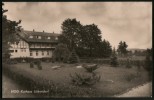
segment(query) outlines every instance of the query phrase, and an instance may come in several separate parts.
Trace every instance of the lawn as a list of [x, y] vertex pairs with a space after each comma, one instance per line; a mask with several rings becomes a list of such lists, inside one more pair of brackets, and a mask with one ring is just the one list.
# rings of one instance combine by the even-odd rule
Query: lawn
[[[133, 66], [133, 67], [129, 69], [124, 67], [125, 66], [116, 67], [112, 67], [109, 65], [97, 65], [100, 67], [94, 71], [101, 76], [100, 82], [96, 83], [95, 85], [91, 86], [92, 89], [96, 89], [99, 95], [103, 97], [106, 97], [111, 96], [125, 92], [125, 91], [134, 87], [140, 85], [149, 81], [148, 73], [142, 67], [138, 74], [138, 70], [137, 67]], [[39, 71], [36, 65], [34, 68], [30, 68], [30, 67], [29, 63], [19, 63], [14, 65], [9, 66], [11, 70], [16, 72], [22, 75], [26, 75], [26, 77], [33, 79], [34, 79], [39, 76], [40, 77], [43, 79], [50, 80], [51, 80], [55, 83], [62, 84], [64, 84], [69, 87], [70, 86], [72, 85], [71, 82], [70, 74], [79, 73], [84, 74], [82, 73], [87, 73], [85, 69], [83, 68], [76, 68], [76, 66], [81, 65], [83, 64], [76, 64], [50, 63], [42, 63], [43, 69]], [[51, 68], [54, 66], [62, 66], [58, 69], [55, 69]]]

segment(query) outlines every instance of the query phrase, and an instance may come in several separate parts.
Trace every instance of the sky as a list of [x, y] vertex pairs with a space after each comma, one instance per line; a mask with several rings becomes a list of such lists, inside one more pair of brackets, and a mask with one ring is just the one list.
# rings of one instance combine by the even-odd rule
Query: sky
[[21, 19], [22, 20], [21, 25], [24, 30], [27, 30], [32, 31], [33, 29], [36, 31], [41, 31], [50, 32], [61, 33], [61, 26], [62, 22], [68, 18], [75, 18], [78, 22], [79, 20], [82, 25], [95, 24], [99, 26], [97, 27], [101, 30], [102, 36], [102, 40], [104, 39], [109, 41], [113, 47], [117, 48], [118, 45], [120, 41], [124, 41], [128, 44], [128, 48], [138, 48], [142, 49], [151, 48], [152, 46], [152, 3], [150, 2], [4, 2], [4, 8], [9, 10], [6, 14], [8, 19], [17, 21]]

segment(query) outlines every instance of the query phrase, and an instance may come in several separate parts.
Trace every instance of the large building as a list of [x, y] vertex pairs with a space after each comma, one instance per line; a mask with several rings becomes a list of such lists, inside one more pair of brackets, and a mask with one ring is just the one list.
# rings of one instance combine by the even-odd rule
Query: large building
[[28, 57], [33, 58], [52, 58], [52, 55], [55, 48], [58, 43], [58, 38], [59, 34], [51, 33], [47, 33], [43, 31], [44, 32], [37, 32], [33, 30], [34, 31], [22, 31], [19, 33], [17, 33], [18, 38], [19, 36], [19, 41], [16, 43], [17, 42], [9, 44], [12, 46], [10, 47], [11, 53], [11, 57], [9, 58], [24, 58]]

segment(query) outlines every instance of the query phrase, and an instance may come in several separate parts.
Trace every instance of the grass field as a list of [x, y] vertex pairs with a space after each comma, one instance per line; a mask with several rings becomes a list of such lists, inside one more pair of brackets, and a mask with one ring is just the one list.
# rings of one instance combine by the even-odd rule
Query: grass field
[[[142, 84], [148, 81], [149, 81], [148, 73], [142, 68], [141, 69], [139, 73], [138, 74], [138, 70], [134, 65], [132, 68], [128, 69], [123, 66], [117, 67], [110, 67], [110, 65], [98, 65], [99, 67], [95, 72], [101, 76], [100, 82], [97, 83], [90, 88], [92, 88], [96, 89], [99, 94], [104, 97], [108, 96], [112, 96], [124, 92], [129, 89]], [[47, 63], [42, 63], [42, 70], [38, 70], [37, 66], [33, 67], [35, 68], [30, 68], [30, 67], [29, 63], [17, 63], [19, 64], [11, 65], [9, 66], [11, 70], [16, 72], [29, 78], [33, 78], [34, 79], [39, 76], [40, 77], [43, 79], [51, 80], [56, 83], [63, 84], [64, 84], [69, 87], [71, 84], [71, 79], [69, 75], [75, 73], [86, 73], [86, 70], [83, 68], [76, 68], [77, 65], [83, 65], [81, 64], [73, 64]], [[57, 66], [57, 65], [63, 66], [58, 69], [52, 69], [53, 66]]]

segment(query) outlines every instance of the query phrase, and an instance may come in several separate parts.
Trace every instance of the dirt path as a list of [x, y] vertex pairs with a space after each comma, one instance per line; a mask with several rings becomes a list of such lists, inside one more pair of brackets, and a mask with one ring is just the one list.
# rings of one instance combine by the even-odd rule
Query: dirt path
[[13, 93], [10, 92], [14, 90], [20, 90], [18, 91], [23, 90], [25, 89], [23, 88], [17, 84], [14, 82], [16, 81], [14, 81], [8, 77], [3, 75], [2, 80], [2, 98], [30, 98], [34, 97], [32, 94], [28, 93], [15, 93], [11, 92]]
[[134, 88], [127, 92], [121, 95], [114, 96], [117, 97], [151, 97], [152, 95], [152, 82], [148, 82], [150, 83], [147, 83], [141, 86], [139, 86], [135, 88]]

